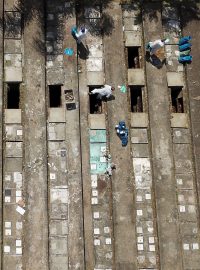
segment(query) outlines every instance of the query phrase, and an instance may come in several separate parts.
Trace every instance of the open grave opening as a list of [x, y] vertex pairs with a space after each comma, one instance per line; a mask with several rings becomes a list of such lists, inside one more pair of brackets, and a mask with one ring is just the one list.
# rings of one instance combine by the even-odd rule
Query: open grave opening
[[128, 53], [128, 68], [130, 69], [134, 68], [138, 68], [142, 67], [140, 65], [140, 60], [139, 55], [140, 55], [139, 51], [139, 47], [133, 46], [135, 47], [127, 47]]
[[49, 106], [52, 107], [61, 107], [61, 85], [49, 85]]
[[131, 107], [131, 112], [143, 112], [143, 105], [142, 90], [142, 86], [130, 86], [130, 91]]
[[19, 109], [20, 107], [20, 83], [8, 83], [7, 86], [7, 108], [10, 109]]
[[[98, 94], [93, 94], [89, 96], [90, 110], [90, 114], [98, 114], [102, 113], [102, 100], [98, 98]], [[89, 86], [89, 91], [90, 93], [93, 89], [97, 88], [101, 88], [101, 86], [96, 86], [98, 87], [93, 86]]]
[[183, 89], [180, 85], [180, 87], [170, 87], [171, 93], [171, 111], [174, 113], [184, 113], [183, 95]]

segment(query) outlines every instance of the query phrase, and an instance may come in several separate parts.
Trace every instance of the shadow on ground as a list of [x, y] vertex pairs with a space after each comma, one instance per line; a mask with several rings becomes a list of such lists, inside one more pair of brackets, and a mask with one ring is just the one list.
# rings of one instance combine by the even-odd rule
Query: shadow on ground
[[[199, 20], [200, 18], [200, 0], [165, 0], [165, 5], [176, 7], [179, 12], [182, 19], [182, 27], [185, 27], [190, 21], [195, 20]], [[122, 6], [123, 10], [130, 11], [137, 10], [139, 6], [139, 8], [141, 8], [143, 15], [148, 16], [150, 20], [154, 20], [157, 19], [157, 11], [161, 11], [163, 1], [154, 2], [150, 3], [150, 1], [146, 0], [138, 0], [131, 4], [125, 4], [126, 1], [122, 1]], [[136, 22], [140, 23], [142, 22], [142, 18], [141, 14], [138, 14], [135, 18]]]

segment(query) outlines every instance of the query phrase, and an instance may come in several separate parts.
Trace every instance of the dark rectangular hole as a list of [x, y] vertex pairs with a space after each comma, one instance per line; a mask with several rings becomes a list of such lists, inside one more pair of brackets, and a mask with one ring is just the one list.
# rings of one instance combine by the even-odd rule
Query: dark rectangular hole
[[129, 69], [134, 68], [140, 68], [140, 62], [139, 51], [139, 47], [127, 47], [128, 51], [128, 67]]
[[50, 107], [60, 107], [61, 105], [61, 85], [49, 85], [49, 99]]
[[[102, 100], [98, 98], [98, 94], [94, 94], [89, 96], [90, 108], [90, 114], [95, 114], [102, 113]], [[89, 87], [89, 91], [90, 93], [93, 89], [97, 88], [101, 88], [100, 86], [94, 87], [96, 86], [91, 86]]]
[[10, 109], [19, 109], [20, 103], [20, 83], [8, 83], [7, 86], [7, 108]]
[[143, 107], [142, 90], [142, 86], [131, 86], [130, 89], [131, 106], [131, 112], [143, 112]]
[[184, 111], [183, 98], [183, 94], [182, 87], [171, 87], [171, 104], [172, 108], [171, 109], [173, 113], [183, 113]]

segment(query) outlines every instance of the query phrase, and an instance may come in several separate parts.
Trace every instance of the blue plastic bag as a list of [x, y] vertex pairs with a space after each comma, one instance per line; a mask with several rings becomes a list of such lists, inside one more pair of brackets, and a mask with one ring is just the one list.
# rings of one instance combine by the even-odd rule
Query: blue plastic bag
[[179, 41], [179, 45], [182, 45], [188, 42], [190, 42], [188, 41], [192, 39], [191, 36], [184, 36], [186, 37], [182, 37]]
[[192, 45], [191, 43], [186, 43], [184, 44], [179, 46], [179, 50], [182, 51], [190, 49]]
[[178, 61], [181, 63], [185, 63], [193, 61], [192, 60], [192, 56], [188, 55], [186, 56], [180, 56], [178, 59]]

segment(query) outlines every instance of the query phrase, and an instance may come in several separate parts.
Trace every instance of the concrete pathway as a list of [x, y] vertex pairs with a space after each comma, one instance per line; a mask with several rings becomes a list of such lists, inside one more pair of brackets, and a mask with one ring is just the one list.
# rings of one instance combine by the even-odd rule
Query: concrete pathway
[[[160, 259], [161, 269], [165, 270], [174, 269], [174, 265], [176, 265], [176, 270], [181, 269], [181, 263], [179, 250], [180, 250], [178, 234], [177, 219], [176, 196], [172, 146], [169, 106], [169, 95], [168, 91], [165, 65], [160, 70], [148, 63], [146, 63], [146, 73], [148, 92], [150, 125], [152, 146], [153, 164], [153, 184], [155, 188], [155, 192], [159, 241]], [[145, 4], [143, 16], [144, 24], [144, 39], [146, 43], [151, 40], [162, 38], [162, 26], [160, 5], [155, 3], [156, 4]]]
[[121, 6], [117, 3], [113, 3], [104, 11], [109, 14], [113, 14], [114, 28], [111, 35], [104, 37], [105, 70], [105, 75], [106, 83], [115, 86], [116, 89], [114, 93], [115, 100], [107, 102], [108, 112], [108, 118], [110, 137], [110, 149], [113, 161], [116, 165], [116, 170], [113, 174], [112, 179], [113, 205], [114, 237], [115, 235], [114, 249], [115, 269], [120, 270], [129, 270], [136, 269], [136, 262], [137, 258], [136, 251], [135, 226], [135, 212], [133, 202], [133, 176], [131, 160], [130, 143], [125, 147], [122, 147], [120, 140], [116, 134], [115, 127], [121, 119], [122, 120], [126, 121], [127, 126], [129, 126], [127, 94], [121, 93], [117, 86], [126, 83], [126, 74], [124, 50], [124, 44], [122, 43], [123, 37], [122, 13]]
[[[24, 107], [24, 115], [23, 115], [25, 131], [25, 149], [24, 170], [25, 187], [27, 212], [25, 217], [24, 244], [24, 254], [23, 259], [24, 263], [23, 267], [28, 270], [36, 270], [41, 269], [45, 270], [49, 269], [48, 264], [48, 223], [47, 190], [47, 158], [46, 135], [46, 114], [45, 91], [45, 56], [37, 50], [35, 42], [36, 38], [39, 40], [44, 40], [44, 34], [40, 24], [39, 18], [36, 14], [26, 27], [24, 31], [24, 56], [25, 60], [24, 65]], [[44, 14], [43, 5], [43, 1], [41, 1], [41, 13]]]

